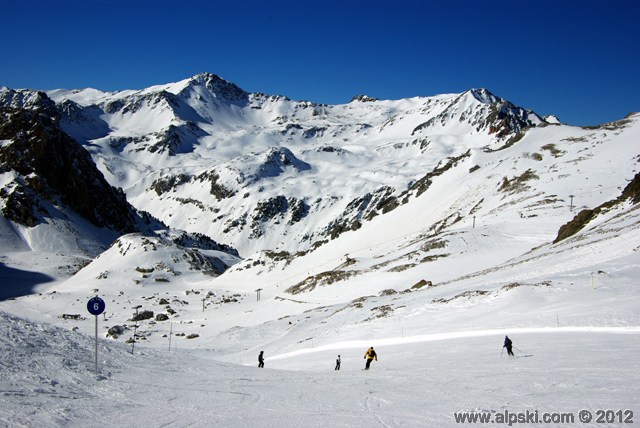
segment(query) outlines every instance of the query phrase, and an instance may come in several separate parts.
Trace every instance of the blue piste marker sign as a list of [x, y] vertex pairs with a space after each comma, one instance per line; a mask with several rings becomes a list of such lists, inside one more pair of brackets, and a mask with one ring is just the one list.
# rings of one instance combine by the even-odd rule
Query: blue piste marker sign
[[95, 315], [99, 315], [103, 313], [105, 309], [106, 306], [104, 300], [97, 296], [90, 299], [87, 304], [87, 308], [90, 314]]

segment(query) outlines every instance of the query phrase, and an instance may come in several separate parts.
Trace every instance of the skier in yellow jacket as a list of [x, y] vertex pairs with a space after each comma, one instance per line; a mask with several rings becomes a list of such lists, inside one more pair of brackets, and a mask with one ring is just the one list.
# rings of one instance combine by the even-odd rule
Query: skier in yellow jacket
[[366, 352], [364, 356], [365, 360], [366, 358], [366, 363], [365, 370], [369, 370], [371, 362], [375, 359], [377, 362], [377, 355], [373, 347], [370, 347]]

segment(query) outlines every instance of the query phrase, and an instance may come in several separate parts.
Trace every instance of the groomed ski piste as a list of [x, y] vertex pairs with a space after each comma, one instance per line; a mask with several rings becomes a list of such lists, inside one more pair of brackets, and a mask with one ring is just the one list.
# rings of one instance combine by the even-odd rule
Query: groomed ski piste
[[[94, 374], [93, 338], [48, 325], [30, 322], [2, 313], [2, 409], [0, 415], [4, 426], [59, 426], [82, 427], [117, 426], [215, 426], [236, 427], [259, 426], [271, 427], [286, 426], [455, 426], [455, 412], [497, 415], [505, 412], [574, 413], [577, 426], [595, 426], [599, 424], [579, 424], [578, 411], [605, 409], [637, 409], [639, 393], [638, 328], [622, 327], [600, 328], [530, 328], [451, 333], [379, 340], [346, 342], [286, 355], [267, 356], [265, 369], [222, 362], [208, 358], [206, 351], [138, 349], [131, 355], [130, 347], [101, 340], [99, 348], [99, 375]], [[363, 371], [363, 354], [369, 344], [376, 344], [379, 359], [369, 371]], [[501, 354], [503, 331], [508, 331], [516, 347], [514, 358]], [[342, 356], [342, 371], [332, 370], [337, 352]]]

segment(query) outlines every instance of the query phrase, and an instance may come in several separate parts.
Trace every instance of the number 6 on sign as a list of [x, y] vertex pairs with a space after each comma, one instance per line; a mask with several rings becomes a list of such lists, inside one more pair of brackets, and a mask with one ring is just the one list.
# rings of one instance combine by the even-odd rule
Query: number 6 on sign
[[95, 315], [99, 315], [103, 313], [106, 307], [105, 303], [101, 298], [96, 296], [90, 299], [87, 305], [87, 308], [90, 314]]

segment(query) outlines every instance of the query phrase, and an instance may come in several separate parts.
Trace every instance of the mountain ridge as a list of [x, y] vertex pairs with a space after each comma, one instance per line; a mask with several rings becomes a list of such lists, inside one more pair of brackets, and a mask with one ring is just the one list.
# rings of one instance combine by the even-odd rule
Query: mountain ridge
[[[514, 151], [522, 163], [534, 164], [564, 156], [560, 146], [572, 141], [585, 141], [591, 130], [549, 122], [532, 111], [517, 106], [480, 87], [460, 93], [396, 100], [377, 100], [363, 95], [344, 105], [326, 105], [257, 93], [248, 93], [232, 83], [208, 72], [181, 81], [142, 89], [106, 93], [90, 89], [65, 91], [33, 92], [3, 89], [0, 95], [4, 105], [40, 97], [59, 114], [60, 127], [85, 147], [106, 179], [117, 188], [122, 188], [128, 199], [138, 210], [147, 211], [170, 227], [205, 236], [237, 249], [243, 257], [259, 257], [260, 251], [305, 254], [402, 207], [429, 193], [433, 184], [452, 174], [465, 181], [479, 175], [495, 182], [492, 193], [517, 200], [519, 194], [533, 190], [531, 183], [541, 180], [540, 172], [514, 167], [514, 173], [497, 179], [483, 171], [486, 163], [500, 166]], [[470, 203], [466, 214], [458, 209], [445, 212], [430, 225], [434, 231], [445, 231], [482, 208], [482, 198]], [[539, 144], [527, 155], [514, 148], [540, 134], [551, 136], [547, 144]], [[621, 133], [625, 126], [611, 125]], [[490, 190], [478, 181], [478, 189]], [[547, 200], [562, 200], [551, 195]]]
[[[254, 242], [244, 253], [268, 247], [261, 232], [274, 218], [260, 214], [261, 207], [271, 204], [269, 198], [253, 201], [251, 207], [245, 203], [246, 195], [264, 192], [270, 176], [267, 165], [258, 160], [275, 147], [287, 151], [309, 166], [307, 174], [325, 174], [319, 165], [305, 160], [303, 156], [324, 157], [322, 163], [330, 170], [330, 158], [357, 160], [361, 163], [382, 158], [400, 144], [415, 154], [428, 152], [431, 133], [475, 134], [481, 137], [483, 145], [496, 145], [508, 137], [519, 136], [525, 129], [546, 124], [543, 118], [530, 111], [519, 108], [484, 89], [473, 89], [462, 94], [442, 95], [401, 100], [375, 100], [369, 97], [360, 97], [361, 108], [352, 103], [332, 106], [305, 101], [292, 101], [285, 97], [247, 92], [212, 73], [202, 73], [173, 84], [159, 85], [138, 91], [124, 91], [97, 97], [83, 99], [82, 92], [50, 92], [57, 103], [84, 102], [83, 111], [93, 109], [94, 122], [102, 121], [108, 125], [101, 133], [84, 142], [96, 158], [100, 168], [113, 184], [123, 188], [133, 202], [140, 200], [140, 208], [148, 209], [142, 201], [151, 198], [168, 200], [177, 190], [189, 195], [180, 199], [193, 205], [215, 224], [220, 214], [235, 196], [233, 219], [218, 227], [213, 226], [198, 230], [185, 222], [174, 226], [214, 236], [225, 236], [228, 243], [236, 247], [246, 242]], [[397, 196], [420, 177], [399, 177], [387, 167], [383, 175], [376, 186], [366, 180], [362, 192], [347, 197], [339, 196], [342, 201], [320, 201], [311, 195], [336, 193], [325, 185], [303, 193], [290, 189], [280, 196], [298, 201], [310, 217], [338, 203], [345, 209], [367, 194], [392, 192]], [[115, 173], [118, 155], [124, 160], [148, 165], [145, 169], [158, 171], [157, 163], [167, 166], [167, 171], [176, 169], [170, 157], [208, 159], [218, 167], [202, 167], [161, 176], [154, 172], [136, 183], [123, 181]], [[310, 238], [308, 247], [345, 228], [339, 214], [326, 221], [322, 233], [298, 232]], [[242, 163], [258, 163], [254, 179], [247, 181], [235, 172], [237, 166], [225, 172], [224, 164], [235, 159]], [[80, 141], [86, 136], [70, 115], [63, 118], [63, 127]], [[195, 191], [198, 184], [207, 177], [212, 180], [210, 196]], [[364, 138], [384, 141], [382, 145], [359, 144]], [[173, 221], [162, 210], [154, 214], [170, 225]], [[158, 183], [164, 183], [162, 195], [157, 193]], [[143, 153], [161, 155], [154, 161]], [[345, 143], [351, 141], [359, 145], [357, 150]], [[166, 183], [175, 183], [169, 193]], [[452, 157], [459, 156], [465, 151], [456, 151]], [[323, 204], [314, 210], [313, 203]], [[386, 141], [395, 141], [391, 147]]]

